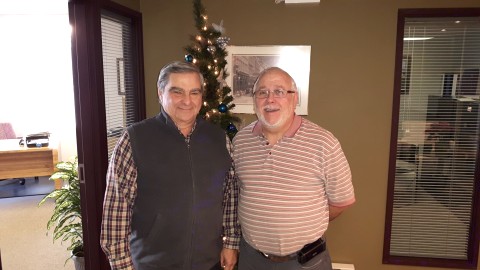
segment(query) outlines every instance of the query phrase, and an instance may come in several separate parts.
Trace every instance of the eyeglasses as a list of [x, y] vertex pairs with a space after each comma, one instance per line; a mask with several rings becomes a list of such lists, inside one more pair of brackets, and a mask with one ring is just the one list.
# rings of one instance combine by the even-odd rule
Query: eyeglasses
[[267, 99], [271, 92], [272, 93], [274, 98], [285, 98], [287, 94], [295, 93], [295, 91], [291, 90], [278, 89], [270, 90], [261, 89], [259, 90], [258, 90], [253, 93], [255, 98], [260, 99]]

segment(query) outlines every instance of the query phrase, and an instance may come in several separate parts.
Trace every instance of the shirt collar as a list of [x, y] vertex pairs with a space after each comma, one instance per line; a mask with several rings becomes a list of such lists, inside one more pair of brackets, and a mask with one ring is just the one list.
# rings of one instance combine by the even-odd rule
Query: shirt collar
[[[295, 114], [294, 117], [293, 121], [289, 128], [285, 133], [283, 136], [286, 137], [293, 137], [301, 125], [302, 119], [301, 117]], [[252, 134], [258, 136], [262, 135], [262, 127], [260, 122], [258, 120], [257, 122], [252, 130]]]
[[[162, 107], [161, 110], [161, 115], [163, 115], [166, 124], [169, 125], [174, 126], [182, 136], [184, 136], [178, 127], [168, 114]], [[191, 130], [185, 139], [189, 141], [191, 136], [195, 129], [200, 118], [198, 116], [193, 124], [193, 125]]]

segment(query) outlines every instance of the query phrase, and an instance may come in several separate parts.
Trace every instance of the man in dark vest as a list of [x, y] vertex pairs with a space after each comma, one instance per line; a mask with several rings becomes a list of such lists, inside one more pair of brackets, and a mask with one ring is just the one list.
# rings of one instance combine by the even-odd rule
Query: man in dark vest
[[230, 151], [230, 142], [224, 131], [198, 117], [203, 97], [203, 77], [196, 66], [182, 62], [173, 62], [161, 69], [157, 85], [159, 100], [162, 106], [161, 111], [158, 115], [130, 126], [119, 140], [112, 154], [107, 175], [107, 186], [104, 203], [101, 237], [101, 245], [109, 260], [113, 270], [120, 269], [150, 270], [233, 269], [236, 262], [240, 236], [240, 229], [236, 220], [238, 192]]

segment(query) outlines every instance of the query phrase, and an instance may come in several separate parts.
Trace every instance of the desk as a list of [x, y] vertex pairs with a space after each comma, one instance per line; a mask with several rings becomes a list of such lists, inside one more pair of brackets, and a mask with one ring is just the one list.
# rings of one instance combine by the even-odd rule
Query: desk
[[58, 155], [57, 150], [48, 147], [30, 148], [18, 145], [19, 139], [10, 139], [6, 140], [0, 140], [0, 179], [22, 178], [40, 176], [49, 176], [53, 174], [54, 170], [54, 166], [58, 160]]

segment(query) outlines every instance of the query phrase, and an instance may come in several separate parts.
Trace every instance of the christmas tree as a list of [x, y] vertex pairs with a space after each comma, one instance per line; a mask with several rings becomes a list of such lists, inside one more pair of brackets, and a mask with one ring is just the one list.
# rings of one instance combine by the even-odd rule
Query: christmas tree
[[219, 25], [213, 24], [208, 26], [206, 11], [201, 0], [193, 0], [195, 25], [198, 30], [198, 34], [191, 37], [192, 44], [185, 48], [186, 51], [185, 60], [198, 66], [205, 80], [204, 89], [205, 92], [203, 105], [199, 114], [209, 121], [222, 127], [227, 133], [231, 140], [238, 130], [234, 124], [240, 122], [239, 118], [231, 113], [231, 109], [235, 107], [231, 93], [231, 88], [226, 84], [225, 80], [228, 74], [225, 68], [227, 63], [226, 59], [227, 53], [226, 48], [229, 38], [224, 36], [225, 30], [223, 27], [223, 20]]

